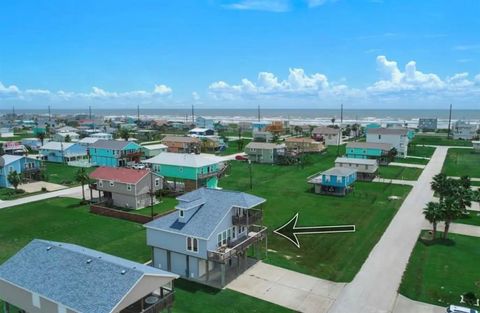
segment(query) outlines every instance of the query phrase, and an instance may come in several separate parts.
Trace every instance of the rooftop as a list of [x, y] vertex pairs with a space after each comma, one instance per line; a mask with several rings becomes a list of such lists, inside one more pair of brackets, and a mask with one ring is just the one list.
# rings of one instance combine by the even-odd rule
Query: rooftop
[[196, 168], [216, 164], [224, 161], [222, 158], [213, 155], [201, 154], [187, 154], [177, 153], [163, 152], [156, 156], [151, 158], [144, 161], [144, 163], [158, 164], [169, 165], [177, 166], [190, 167]]
[[0, 156], [0, 167], [2, 167], [4, 166], [12, 163], [23, 158], [25, 156], [14, 155], [10, 155], [7, 154]]
[[145, 224], [145, 227], [165, 231], [206, 239], [212, 235], [217, 226], [230, 211], [232, 207], [239, 207], [249, 209], [254, 207], [266, 201], [265, 199], [246, 193], [234, 191], [221, 190], [205, 188], [201, 188], [185, 194], [177, 198], [180, 202], [176, 208], [180, 210], [198, 210], [187, 222], [183, 223], [178, 220], [179, 215], [176, 211]]
[[92, 144], [91, 147], [92, 148], [108, 149], [113, 150], [120, 150], [124, 148], [129, 144], [132, 142], [123, 140], [122, 141], [116, 140], [105, 140], [101, 139]]
[[0, 279], [29, 292], [34, 293], [77, 312], [90, 313], [109, 313], [114, 311], [131, 292], [134, 287], [142, 283], [145, 277], [153, 278], [158, 280], [158, 286], [163, 285], [178, 277], [177, 275], [152, 267], [72, 244], [48, 241], [35, 239], [0, 266]]
[[404, 128], [372, 128], [368, 130], [368, 134], [374, 134], [393, 135], [407, 135], [408, 133], [408, 129]]
[[370, 149], [380, 149], [388, 151], [392, 149], [393, 147], [393, 145], [386, 143], [382, 143], [362, 142], [349, 142], [348, 144], [347, 142], [346, 148], [351, 148]]
[[162, 142], [175, 142], [192, 143], [200, 143], [200, 141], [198, 138], [186, 136], [167, 136], [162, 139]]
[[57, 150], [59, 151], [68, 149], [76, 144], [76, 143], [59, 142], [53, 141], [51, 141], [44, 144], [44, 145], [40, 147], [40, 149], [51, 150]]
[[149, 144], [151, 145], [146, 145], [142, 146], [142, 148], [150, 150], [161, 149], [166, 149], [169, 147], [163, 144]]
[[313, 129], [312, 133], [327, 134], [333, 134], [335, 135], [340, 133], [342, 131], [338, 128], [335, 128], [323, 126], [319, 127], [317, 127]]
[[275, 143], [257, 142], [251, 142], [247, 144], [246, 148], [255, 149], [274, 149], [283, 148], [283, 146]]
[[107, 167], [99, 167], [93, 171], [89, 176], [93, 179], [106, 180], [124, 183], [131, 184], [136, 184], [147, 175], [151, 172], [146, 169], [137, 169], [125, 168], [117, 167], [119, 168]]
[[335, 163], [344, 163], [355, 164], [374, 165], [378, 165], [377, 160], [373, 159], [366, 159], [354, 158], [338, 157], [337, 159], [336, 157]]

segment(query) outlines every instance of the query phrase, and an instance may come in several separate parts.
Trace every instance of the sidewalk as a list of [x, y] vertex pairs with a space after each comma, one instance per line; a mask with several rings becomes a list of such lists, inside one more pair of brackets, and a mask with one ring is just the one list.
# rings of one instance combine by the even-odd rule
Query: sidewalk
[[392, 162], [388, 165], [396, 166], [412, 168], [416, 168], [423, 169], [427, 166], [426, 165], [418, 164], [402, 163], [396, 162]]
[[378, 177], [377, 177], [373, 179], [373, 182], [388, 183], [404, 185], [415, 186], [417, 182], [418, 181], [404, 180], [394, 179], [390, 179]]

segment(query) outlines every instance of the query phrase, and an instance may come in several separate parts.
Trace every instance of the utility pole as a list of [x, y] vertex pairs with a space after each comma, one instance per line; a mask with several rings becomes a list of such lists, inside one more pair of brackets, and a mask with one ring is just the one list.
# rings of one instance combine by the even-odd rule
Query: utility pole
[[451, 131], [451, 126], [452, 110], [452, 104], [450, 104], [449, 115], [448, 130], [447, 139], [450, 139]]
[[259, 104], [257, 109], [258, 113], [257, 111], [258, 122], [260, 122], [261, 117], [260, 110], [260, 106]]
[[140, 122], [140, 108], [138, 104], [137, 107], [137, 121]]
[[191, 109], [192, 119], [192, 124], [195, 124], [195, 117], [194, 110], [194, 106], [193, 104]]
[[51, 120], [51, 108], [49, 104], [48, 106], [48, 118], [50, 122]]
[[154, 198], [153, 179], [153, 169], [150, 169], [150, 195], [151, 201], [150, 205], [151, 211], [151, 215], [152, 221], [154, 218], [154, 208], [153, 210], [154, 204]]
[[343, 102], [341, 105], [341, 124], [343, 124]]
[[250, 190], [254, 189], [253, 188], [252, 172], [252, 164], [251, 160], [248, 160], [249, 168], [249, 174], [250, 186]]
[[91, 121], [92, 117], [92, 113], [91, 106], [89, 106], [89, 118]]

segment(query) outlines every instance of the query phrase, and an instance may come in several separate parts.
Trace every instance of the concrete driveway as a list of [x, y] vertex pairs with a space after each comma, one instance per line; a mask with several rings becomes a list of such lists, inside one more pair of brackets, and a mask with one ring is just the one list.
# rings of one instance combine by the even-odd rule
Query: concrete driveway
[[393, 313], [445, 313], [447, 308], [443, 307], [429, 304], [415, 301], [405, 297], [399, 294], [396, 300], [394, 310], [393, 308]]
[[391, 166], [397, 166], [411, 168], [416, 168], [423, 169], [427, 166], [425, 165], [420, 164], [402, 163], [396, 162], [392, 162], [388, 164]]
[[303, 274], [260, 262], [258, 262], [226, 287], [233, 290], [267, 301], [301, 312], [314, 313], [322, 313], [327, 312], [333, 302], [345, 285], [344, 283], [336, 283]]
[[42, 190], [42, 188], [46, 188], [47, 191], [54, 191], [64, 189], [68, 187], [61, 185], [47, 182], [43, 181], [35, 181], [37, 182], [33, 182], [19, 185], [19, 188], [25, 190], [25, 192], [29, 193], [38, 192]]

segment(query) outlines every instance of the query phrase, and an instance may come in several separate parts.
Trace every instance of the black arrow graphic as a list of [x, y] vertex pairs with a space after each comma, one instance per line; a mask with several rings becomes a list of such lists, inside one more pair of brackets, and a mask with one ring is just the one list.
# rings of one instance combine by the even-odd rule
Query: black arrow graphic
[[287, 239], [300, 248], [300, 244], [297, 235], [308, 234], [334, 233], [351, 232], [355, 232], [355, 225], [347, 225], [325, 226], [299, 227], [296, 226], [298, 219], [298, 213], [296, 213], [294, 217], [285, 224], [273, 232]]

